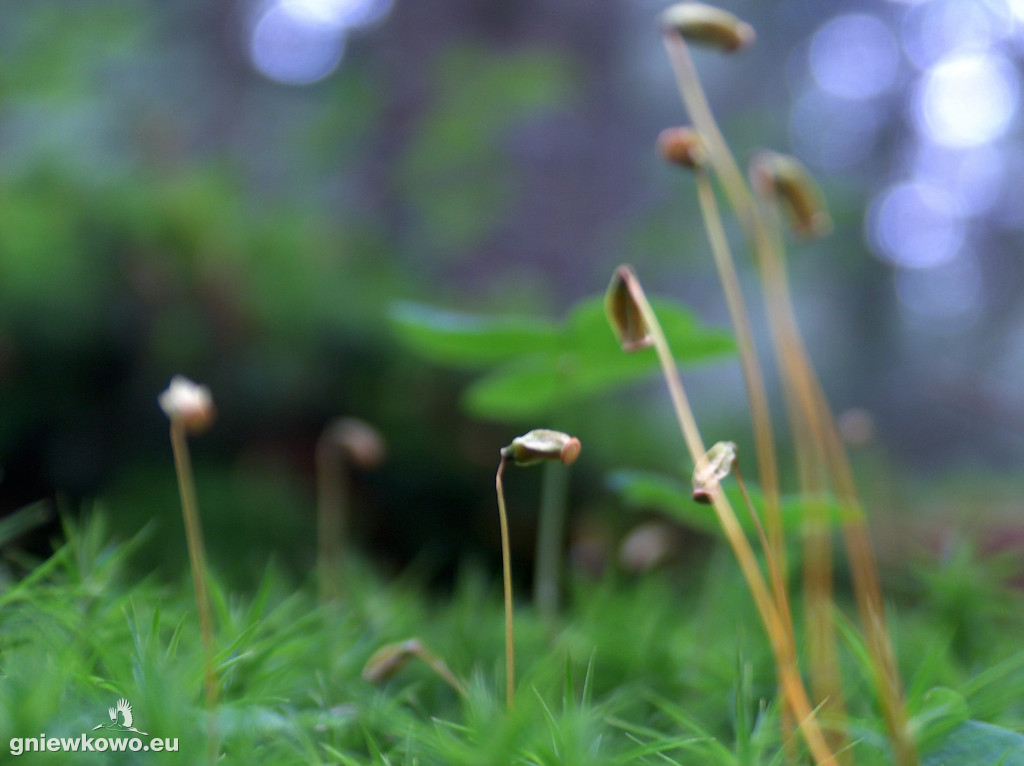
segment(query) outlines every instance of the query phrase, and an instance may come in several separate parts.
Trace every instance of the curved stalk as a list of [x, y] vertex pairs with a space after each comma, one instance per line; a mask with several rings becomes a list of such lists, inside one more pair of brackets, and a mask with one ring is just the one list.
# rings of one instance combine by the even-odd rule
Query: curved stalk
[[[728, 500], [718, 487], [714, 487], [710, 494], [715, 512], [742, 571], [768, 636], [777, 664], [780, 685], [816, 763], [838, 766], [836, 757], [827, 742], [817, 721], [799, 671], [794, 650], [776, 604], [772, 598], [754, 553]], [[627, 267], [620, 267], [617, 273], [624, 283], [646, 326], [657, 354], [683, 436], [694, 464], [705, 454], [704, 446], [664, 332], [635, 274]]]
[[875, 665], [881, 703], [897, 763], [901, 766], [915, 766], [919, 761], [904, 709], [903, 691], [883, 613], [881, 591], [864, 515], [832, 415], [809, 360], [798, 329], [788, 289], [780, 248], [769, 231], [762, 210], [753, 197], [712, 113], [684, 39], [674, 31], [666, 31], [664, 40], [682, 98], [697, 131], [705, 140], [711, 162], [751, 246], [766, 298], [766, 306], [787, 398], [802, 412], [803, 427], [794, 422], [794, 433], [803, 431], [810, 439], [806, 447], [823, 459], [827, 475], [839, 498], [844, 517], [842, 525], [863, 630]]
[[502, 477], [507, 458], [503, 453], [497, 470], [495, 479], [501, 537], [505, 611], [506, 682], [506, 693], [507, 707], [512, 708], [514, 701], [514, 635], [513, 598], [511, 574], [510, 544], [506, 509], [502, 483]]
[[778, 465], [770, 411], [763, 374], [758, 359], [751, 325], [734, 263], [725, 234], [710, 178], [704, 168], [696, 167], [695, 174], [699, 202], [717, 270], [722, 285], [740, 353], [740, 358], [751, 415], [759, 477], [764, 496], [768, 546], [778, 563], [781, 575], [781, 589], [777, 586], [777, 599], [785, 592], [786, 568], [784, 535], [780, 509]]

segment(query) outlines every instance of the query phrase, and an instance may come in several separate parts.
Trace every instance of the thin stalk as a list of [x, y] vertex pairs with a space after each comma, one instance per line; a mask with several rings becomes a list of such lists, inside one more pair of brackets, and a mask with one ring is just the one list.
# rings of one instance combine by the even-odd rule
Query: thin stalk
[[[773, 586], [778, 570], [778, 564], [774, 558], [764, 527], [743, 481], [739, 467], [738, 462], [733, 465], [732, 469], [736, 478], [737, 484], [746, 507], [765, 554], [770, 574], [773, 576]], [[788, 610], [782, 614], [788, 616]]]
[[878, 580], [877, 567], [866, 521], [866, 515], [855, 484], [848, 456], [839, 436], [835, 421], [828, 409], [820, 387], [815, 385], [815, 394], [825, 414], [825, 441], [827, 462], [833, 474], [838, 497], [847, 552], [855, 576], [854, 583], [858, 596], [859, 613], [876, 667], [878, 685], [884, 716], [890, 731], [894, 732], [893, 743], [897, 763], [915, 766], [918, 762], [917, 750], [911, 734], [903, 699], [902, 685], [894, 652], [885, 621], [881, 588]]
[[823, 718], [834, 725], [829, 734], [830, 742], [836, 750], [843, 750], [849, 743], [839, 726], [846, 717], [833, 609], [834, 605], [832, 539], [821, 456], [807, 449], [808, 438], [805, 433], [796, 442], [803, 447], [798, 450], [798, 464], [804, 489], [803, 506], [803, 589], [811, 688], [814, 699], [819, 702], [819, 708]]
[[874, 664], [881, 706], [898, 766], [916, 766], [919, 760], [906, 715], [902, 685], [884, 615], [882, 593], [864, 511], [845, 449], [842, 444], [834, 418], [800, 335], [788, 289], [782, 256], [781, 237], [776, 226], [769, 231], [766, 221], [775, 221], [762, 212], [758, 217], [761, 222], [763, 247], [767, 269], [763, 270], [769, 302], [778, 318], [781, 365], [790, 375], [801, 409], [806, 416], [816, 458], [822, 461], [838, 500], [845, 546], [853, 577], [854, 592], [864, 635]]
[[317, 482], [319, 593], [321, 603], [326, 603], [336, 599], [342, 595], [341, 561], [344, 548], [346, 520], [348, 516], [348, 492], [343, 453], [326, 432], [319, 439], [316, 448]]
[[[804, 579], [805, 616], [807, 628], [807, 641], [812, 694], [819, 704], [823, 719], [830, 723], [842, 722], [846, 716], [842, 693], [842, 683], [836, 640], [836, 630], [832, 615], [834, 597], [831, 573], [832, 565], [831, 537], [827, 522], [820, 521], [825, 500], [820, 497], [811, 497], [806, 500]], [[849, 742], [840, 730], [832, 729], [829, 739], [836, 750], [844, 748]]]
[[443, 659], [429, 650], [418, 638], [411, 638], [403, 641], [386, 645], [377, 650], [366, 662], [361, 675], [364, 680], [374, 683], [382, 683], [388, 680], [402, 668], [411, 657], [417, 658], [425, 663], [458, 693], [464, 697], [468, 696], [465, 685], [449, 668]]
[[[767, 532], [765, 550], [769, 557], [773, 590], [787, 629], [789, 642], [796, 647], [787, 585], [788, 569], [783, 524], [781, 514], [778, 463], [771, 416], [763, 374], [758, 358], [749, 316], [709, 175], [704, 167], [698, 165], [695, 169], [698, 198], [705, 227], [737, 340], [751, 418], [759, 477], [764, 497]], [[704, 107], [706, 116], [703, 121], [711, 124], [720, 141], [724, 143], [703, 96], [703, 92], [697, 79], [694, 98]], [[793, 724], [791, 711], [784, 707], [782, 723], [785, 731], [791, 731]]]
[[550, 623], [556, 616], [560, 600], [561, 560], [564, 541], [568, 490], [568, 472], [565, 466], [548, 460], [543, 467], [539, 516], [539, 524], [534, 577], [534, 599], [541, 615]]
[[446, 663], [442, 658], [436, 655], [418, 641], [409, 650], [423, 661], [441, 678], [462, 697], [467, 697], [468, 693], [463, 682], [455, 676]]
[[751, 325], [734, 263], [725, 234], [710, 178], [704, 168], [698, 167], [694, 170], [702, 215], [739, 348], [740, 358], [751, 415], [759, 477], [764, 497], [768, 546], [765, 550], [770, 550], [779, 566], [781, 583], [777, 584], [776, 597], [780, 604], [789, 603], [785, 597], [786, 565], [784, 534], [780, 508], [778, 464], [771, 417], [763, 374], [759, 363]]
[[[830, 723], [829, 738], [831, 744], [845, 762], [849, 762], [848, 741], [842, 730], [842, 723], [846, 718], [836, 632], [832, 614], [834, 606], [832, 541], [826, 501], [827, 485], [822, 453], [819, 448], [821, 433], [820, 418], [808, 417], [806, 385], [798, 375], [794, 381], [793, 370], [801, 362], [792, 358], [792, 349], [799, 339], [793, 323], [792, 330], [796, 339], [793, 343], [780, 342], [778, 333], [772, 333], [779, 357], [790, 361], [783, 371], [783, 386], [796, 454], [799, 479], [803, 500], [802, 506], [803, 588], [811, 690], [823, 717]], [[787, 284], [783, 281], [775, 284], [784, 290]], [[777, 289], [768, 300], [778, 299]]]
[[[711, 500], [719, 521], [736, 557], [769, 638], [776, 659], [780, 686], [797, 719], [797, 723], [811, 752], [817, 763], [837, 766], [837, 761], [818, 724], [801, 677], [787, 629], [766, 584], [755, 555], [729, 502], [719, 487], [711, 490]], [[660, 324], [639, 282], [630, 269], [619, 270], [644, 321], [657, 354], [683, 436], [695, 465], [705, 451], [701, 436], [681, 382], [672, 353]]]
[[813, 374], [792, 306], [781, 240], [769, 232], [763, 211], [755, 203], [760, 274], [773, 342], [780, 372], [795, 445], [802, 494], [805, 500], [803, 539], [804, 559], [803, 578], [812, 686], [815, 698], [832, 725], [830, 739], [835, 750], [846, 750], [847, 741], [841, 727], [846, 715], [843, 696], [836, 631], [832, 616], [833, 605], [831, 540], [823, 501], [827, 486], [825, 476], [828, 472], [823, 464], [823, 414], [814, 401], [811, 379]]
[[715, 170], [719, 176], [731, 205], [740, 217], [744, 228], [748, 229], [754, 226], [753, 198], [747, 186], [742, 172], [732, 155], [710, 107], [685, 41], [677, 32], [669, 30], [664, 33], [664, 42], [683, 102], [697, 131], [706, 145]]
[[[739, 489], [759, 537], [766, 559], [774, 593], [779, 610], [782, 625], [786, 633], [787, 649], [795, 658], [796, 652], [794, 629], [783, 565], [778, 561], [744, 483], [741, 474], [738, 463], [734, 463], [733, 469]], [[793, 721], [789, 720], [786, 724], [787, 728], [791, 728]]]
[[206, 557], [199, 515], [198, 504], [188, 447], [185, 425], [181, 417], [171, 417], [170, 435], [181, 501], [192, 575], [195, 591], [204, 656], [204, 688], [206, 704], [210, 714], [210, 751], [211, 761], [215, 759], [217, 748], [217, 736], [215, 728], [213, 713], [217, 703], [217, 682], [214, 667], [214, 647], [212, 615], [210, 601]]
[[916, 766], [919, 758], [907, 725], [902, 689], [881, 607], [882, 601], [874, 558], [861, 507], [841, 442], [828, 432], [835, 432], [834, 419], [815, 377], [796, 325], [779, 252], [774, 248], [761, 211], [755, 201], [710, 109], [685, 42], [676, 32], [667, 32], [664, 40], [682, 98], [696, 129], [705, 140], [711, 161], [752, 248], [761, 278], [780, 369], [787, 372], [783, 383], [801, 389], [799, 396], [807, 421], [812, 424], [824, 421], [824, 443], [818, 442], [815, 447], [825, 454], [829, 477], [839, 496], [841, 507], [851, 514], [842, 524], [862, 624], [877, 672], [882, 706], [899, 766]]
[[506, 462], [506, 458], [503, 454], [499, 463], [495, 479], [501, 538], [504, 590], [505, 612], [506, 681], [506, 691], [507, 707], [512, 708], [514, 701], [514, 628], [510, 544], [506, 509], [502, 483], [502, 477]]
[[[785, 549], [779, 501], [778, 470], [768, 404], [749, 319], [709, 177], [702, 167], [695, 169], [702, 214], [737, 339], [751, 413], [757, 454], [759, 475], [766, 498], [766, 522], [768, 537], [781, 569], [785, 573]], [[756, 228], [756, 211], [753, 198], [713, 114], [684, 38], [676, 32], [671, 30], [664, 33], [664, 43], [674, 72], [681, 97], [733, 208], [747, 231]]]

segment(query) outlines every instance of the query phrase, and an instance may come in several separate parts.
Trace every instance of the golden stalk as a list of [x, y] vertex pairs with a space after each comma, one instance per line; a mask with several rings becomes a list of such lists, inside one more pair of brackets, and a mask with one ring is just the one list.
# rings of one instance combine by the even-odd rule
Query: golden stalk
[[504, 588], [506, 667], [506, 695], [507, 707], [512, 708], [514, 701], [514, 628], [509, 531], [502, 482], [502, 476], [506, 462], [506, 457], [503, 452], [495, 478], [499, 517], [502, 551], [502, 561]]
[[179, 418], [172, 418], [170, 432], [179, 490], [181, 498], [185, 528], [200, 625], [201, 639], [204, 651], [204, 674], [206, 702], [209, 709], [214, 709], [217, 697], [217, 687], [214, 667], [213, 628], [208, 585], [206, 556], [198, 510], [198, 506], [187, 441], [185, 423]]
[[[801, 677], [792, 643], [789, 639], [790, 631], [785, 625], [766, 583], [754, 553], [728, 500], [717, 486], [710, 493], [710, 498], [721, 526], [739, 564], [768, 636], [776, 661], [780, 685], [806, 742], [817, 764], [839, 765], [819, 726]], [[658, 357], [678, 422], [692, 460], [696, 464], [705, 453], [703, 442], [679, 376], [667, 339], [638, 279], [629, 267], [622, 266], [616, 272], [616, 278], [623, 283], [645, 325]]]
[[[917, 766], [917, 752], [908, 728], [902, 689], [882, 609], [882, 599], [870, 539], [845, 452], [837, 434], [833, 417], [809, 360], [796, 323], [781, 254], [768, 231], [766, 222], [713, 116], [683, 37], [669, 28], [663, 37], [682, 98], [695, 126], [707, 144], [709, 157], [752, 248], [766, 299], [766, 307], [788, 401], [802, 412], [802, 426], [794, 422], [794, 433], [804, 432], [804, 448], [814, 454], [813, 460], [823, 459], [829, 480], [837, 494], [843, 515], [842, 527], [853, 576], [855, 595], [865, 636], [875, 666], [882, 707], [899, 766]], [[829, 626], [825, 640], [834, 643], [834, 628]], [[823, 558], [817, 562], [819, 578], [826, 563]], [[837, 667], [831, 676], [838, 677]]]

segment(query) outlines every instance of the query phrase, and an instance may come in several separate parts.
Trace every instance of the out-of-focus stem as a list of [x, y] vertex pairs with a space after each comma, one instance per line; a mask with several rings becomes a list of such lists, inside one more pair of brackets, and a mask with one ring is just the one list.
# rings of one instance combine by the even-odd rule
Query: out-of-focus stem
[[781, 368], [785, 370], [800, 410], [806, 419], [806, 428], [813, 442], [809, 447], [822, 463], [837, 497], [842, 529], [863, 631], [873, 661], [881, 706], [892, 743], [896, 763], [900, 766], [916, 766], [919, 762], [916, 747], [908, 725], [901, 682], [884, 616], [883, 600], [872, 546], [867, 528], [866, 519], [846, 453], [839, 437], [834, 418], [800, 335], [788, 289], [778, 227], [770, 231], [767, 221], [772, 219], [762, 211], [758, 216], [764, 281], [770, 319], [774, 316], [775, 338]]
[[782, 320], [772, 322], [772, 335], [780, 365], [787, 410], [794, 442], [803, 503], [803, 587], [811, 688], [822, 717], [831, 724], [829, 739], [834, 750], [843, 751], [848, 744], [841, 726], [846, 718], [835, 626], [832, 614], [833, 602], [831, 521], [827, 515], [824, 455], [820, 447], [822, 430], [820, 412], [810, 406], [811, 396], [806, 376], [798, 373], [807, 362], [795, 319], [787, 307], [791, 305], [782, 257], [770, 258], [761, 274], [770, 316]]
[[[758, 359], [749, 317], [709, 175], [703, 166], [695, 167], [698, 197], [705, 226], [737, 340], [752, 423], [759, 477], [764, 497], [767, 532], [765, 550], [773, 564], [770, 569], [775, 597], [781, 611], [789, 642], [795, 647], [795, 639], [788, 594], [788, 571], [783, 524], [781, 514], [777, 457], [770, 411], [763, 374]], [[707, 108], [699, 82], [686, 90], [695, 92], [691, 97]], [[719, 142], [724, 144], [710, 110], [706, 110], [704, 121], [713, 126]], [[783, 708], [783, 724], [786, 729], [792, 728], [791, 711]], [[692, 71], [692, 66], [687, 66], [684, 71]], [[684, 53], [687, 64], [690, 57]]]
[[780, 252], [775, 248], [760, 209], [755, 201], [710, 109], [685, 42], [676, 32], [666, 31], [664, 40], [683, 101], [697, 130], [705, 140], [711, 162], [752, 248], [762, 282], [780, 368], [793, 401], [799, 402], [810, 431], [816, 435], [814, 448], [825, 455], [826, 470], [837, 494], [843, 515], [842, 527], [851, 568], [862, 625], [878, 676], [879, 693], [897, 764], [901, 766], [916, 766], [918, 759], [915, 746], [907, 724], [902, 688], [882, 610], [882, 600], [875, 562], [863, 512], [842, 445], [838, 438], [832, 414], [815, 376], [796, 324]]
[[506, 682], [506, 691], [507, 707], [512, 708], [514, 701], [514, 634], [513, 597], [511, 573], [510, 544], [506, 509], [502, 483], [502, 476], [506, 462], [506, 458], [503, 452], [497, 471], [495, 479], [501, 537], [505, 611]]
[[468, 693], [463, 682], [458, 678], [454, 674], [443, 659], [435, 654], [425, 647], [422, 643], [417, 641], [410, 650], [414, 654], [422, 660], [441, 678], [462, 697], [467, 697]]
[[824, 423], [826, 455], [835, 482], [846, 545], [858, 598], [859, 613], [871, 653], [875, 661], [876, 678], [884, 716], [892, 736], [896, 763], [902, 766], [916, 766], [919, 761], [916, 746], [909, 728], [903, 697], [902, 685], [894, 652], [885, 621], [881, 588], [878, 578], [877, 567], [866, 521], [866, 515], [855, 484], [848, 456], [839, 436], [838, 429], [825, 400], [823, 393], [815, 380], [814, 392], [817, 400], [827, 416]]
[[717, 270], [726, 300], [737, 341], [751, 415], [759, 477], [764, 497], [768, 545], [779, 566], [784, 584], [786, 568], [784, 536], [779, 501], [779, 484], [777, 458], [770, 412], [764, 379], [758, 359], [749, 317], [732, 256], [727, 241], [710, 179], [704, 168], [698, 167], [695, 171], [699, 202]]
[[787, 641], [794, 644], [788, 600], [780, 568], [767, 537], [764, 527], [743, 481], [738, 462], [732, 468], [745, 505], [753, 523], [760, 542], [764, 551], [777, 603], [784, 626], [787, 630]]
[[319, 439], [316, 446], [318, 524], [319, 591], [321, 603], [327, 603], [341, 596], [343, 587], [341, 571], [348, 513], [348, 484], [343, 451], [337, 447], [333, 439], [325, 432]]
[[741, 223], [745, 229], [753, 228], [753, 199], [742, 173], [734, 158], [711, 110], [685, 41], [677, 32], [669, 30], [664, 33], [664, 43], [675, 74], [680, 94], [695, 128], [705, 143], [715, 170], [719, 177], [731, 205], [741, 219]]
[[[837, 766], [837, 761], [819, 726], [802, 681], [789, 633], [772, 598], [753, 551], [731, 506], [719, 487], [714, 487], [710, 493], [713, 507], [746, 581], [766, 631], [776, 659], [780, 685], [807, 744], [817, 763]], [[619, 272], [648, 330], [659, 360], [681, 430], [694, 464], [705, 454], [704, 446], [664, 332], [639, 282], [630, 269], [621, 266]]]
[[214, 666], [214, 650], [213, 627], [205, 549], [199, 515], [198, 504], [188, 447], [184, 421], [179, 417], [171, 417], [170, 435], [182, 508], [191, 568], [196, 597], [204, 659], [204, 690], [207, 707], [210, 712], [210, 738], [209, 751], [211, 762], [215, 760], [218, 740], [213, 713], [217, 703], [217, 681]]
[[542, 616], [549, 621], [553, 620], [558, 610], [560, 596], [561, 568], [561, 559], [564, 540], [568, 489], [568, 471], [566, 467], [553, 461], [547, 461], [543, 466], [538, 535], [534, 579], [534, 599]]

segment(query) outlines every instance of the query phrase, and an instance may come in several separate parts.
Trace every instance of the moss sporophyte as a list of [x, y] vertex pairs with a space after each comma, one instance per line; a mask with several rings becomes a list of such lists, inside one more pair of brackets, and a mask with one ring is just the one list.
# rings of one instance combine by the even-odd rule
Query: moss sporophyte
[[320, 599], [325, 603], [336, 600], [342, 593], [342, 558], [347, 542], [351, 499], [348, 476], [349, 466], [369, 471], [378, 467], [385, 461], [387, 449], [383, 436], [370, 424], [355, 418], [339, 418], [326, 427], [317, 442], [315, 455], [317, 474], [317, 532]]
[[513, 706], [515, 685], [513, 593], [512, 589], [510, 545], [507, 515], [502, 482], [502, 477], [506, 463], [511, 462], [515, 465], [528, 466], [548, 461], [557, 461], [567, 466], [576, 461], [582, 449], [579, 439], [559, 431], [544, 429], [535, 429], [515, 439], [507, 446], [500, 449], [500, 459], [495, 479], [501, 537], [506, 631], [506, 702], [509, 707]]
[[450, 686], [463, 697], [467, 694], [465, 684], [453, 674], [444, 660], [432, 652], [416, 637], [385, 645], [378, 649], [366, 662], [361, 675], [363, 679], [372, 683], [380, 684], [388, 680], [406, 665], [410, 659], [417, 658], [425, 663]]
[[755, 31], [753, 27], [733, 14], [717, 7], [697, 2], [681, 2], [671, 6], [662, 13], [661, 21], [664, 28], [678, 34], [690, 42], [715, 47], [727, 52], [737, 50], [753, 43], [756, 37]]
[[[217, 681], [214, 665], [214, 647], [213, 626], [208, 577], [208, 570], [197, 497], [186, 435], [201, 433], [212, 425], [216, 412], [210, 390], [179, 374], [172, 378], [167, 389], [158, 396], [158, 403], [170, 421], [170, 434], [185, 528], [199, 617], [201, 638], [204, 650], [204, 683], [207, 706], [212, 710], [217, 702]], [[211, 728], [211, 754], [216, 751], [216, 738]]]
[[503, 459], [510, 459], [517, 466], [533, 465], [548, 460], [557, 460], [564, 465], [570, 465], [577, 459], [581, 450], [581, 443], [578, 439], [562, 432], [545, 429], [536, 429], [514, 439], [507, 447], [502, 448], [501, 455]]
[[[782, 207], [797, 234], [818, 235], [828, 232], [830, 222], [820, 190], [802, 164], [788, 156], [765, 150], [753, 158], [747, 178], [740, 170], [710, 108], [690, 52], [690, 44], [710, 45], [725, 53], [740, 50], [755, 40], [753, 28], [730, 13], [698, 2], [680, 2], [665, 10], [660, 18], [665, 46], [693, 128], [671, 129], [659, 139], [659, 150], [668, 161], [694, 169], [700, 207], [738, 341], [750, 408], [765, 506], [766, 534], [758, 526], [771, 572], [772, 596], [763, 591], [760, 570], [752, 565], [741, 529], [730, 530], [732, 522], [724, 493], [695, 486], [697, 499], [710, 499], [734, 548], [774, 646], [785, 649], [776, 655], [780, 687], [789, 704], [782, 709], [784, 731], [799, 725], [816, 762], [833, 764], [849, 747], [838, 665], [831, 585], [831, 543], [823, 499], [829, 487], [836, 493], [867, 650], [872, 663], [895, 764], [913, 766], [919, 761], [904, 707], [903, 691], [885, 621], [878, 578], [864, 514], [835, 422], [803, 343], [790, 296], [777, 208]], [[814, 709], [808, 708], [796, 664], [794, 632], [788, 605], [785, 549], [779, 505], [778, 467], [765, 389], [744, 301], [712, 187], [711, 174], [720, 182], [750, 247], [762, 291], [795, 447], [804, 504], [804, 580]], [[673, 364], [667, 358], [662, 364], [691, 457], [698, 465], [704, 452]], [[642, 305], [642, 292], [637, 285], [630, 293]], [[819, 717], [827, 724], [827, 738], [816, 721]], [[621, 323], [612, 317], [616, 333], [621, 337]], [[660, 356], [665, 350], [655, 334]], [[656, 320], [643, 316], [649, 328]]]

